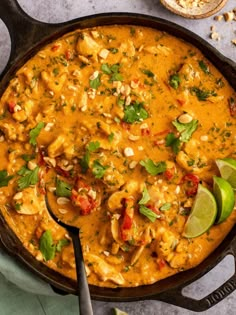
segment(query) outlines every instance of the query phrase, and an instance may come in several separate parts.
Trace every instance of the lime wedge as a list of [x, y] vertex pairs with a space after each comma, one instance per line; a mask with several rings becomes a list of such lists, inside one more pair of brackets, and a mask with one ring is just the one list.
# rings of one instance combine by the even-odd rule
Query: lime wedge
[[214, 176], [213, 179], [213, 192], [216, 199], [218, 210], [217, 218], [216, 219], [216, 223], [220, 223], [226, 219], [231, 213], [234, 207], [235, 201], [234, 192], [232, 187], [229, 183], [229, 182], [222, 178]]
[[209, 229], [214, 223], [216, 218], [217, 212], [217, 206], [215, 198], [211, 192], [206, 188], [199, 183], [197, 194], [195, 198], [191, 212], [188, 218], [184, 228], [183, 236], [187, 238], [193, 238], [199, 236], [209, 230]]
[[235, 191], [236, 189], [236, 160], [231, 158], [226, 158], [222, 159], [216, 159], [216, 163], [218, 167], [222, 178], [223, 178], [229, 182]]
[[125, 312], [120, 310], [117, 308], [113, 308], [113, 314], [116, 315], [127, 315], [129, 314]]

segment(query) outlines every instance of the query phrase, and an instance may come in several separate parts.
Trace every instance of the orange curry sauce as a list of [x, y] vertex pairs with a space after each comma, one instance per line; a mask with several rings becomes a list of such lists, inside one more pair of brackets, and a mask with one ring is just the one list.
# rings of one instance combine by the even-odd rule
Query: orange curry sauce
[[42, 49], [17, 72], [0, 100], [0, 149], [1, 153], [0, 192], [1, 210], [8, 223], [30, 253], [49, 267], [71, 278], [75, 278], [75, 264], [72, 244], [65, 230], [57, 225], [49, 216], [44, 202], [45, 186], [52, 193], [55, 207], [63, 220], [81, 226], [81, 237], [89, 284], [108, 287], [131, 287], [150, 284], [181, 271], [194, 267], [207, 257], [221, 242], [235, 223], [235, 210], [225, 222], [214, 226], [206, 233], [194, 239], [185, 239], [182, 234], [200, 182], [211, 190], [213, 175], [219, 175], [215, 162], [216, 158], [231, 157], [236, 159], [236, 93], [218, 70], [193, 46], [164, 32], [148, 28], [132, 26], [107, 26], [91, 29], [77, 30], [60, 38]]

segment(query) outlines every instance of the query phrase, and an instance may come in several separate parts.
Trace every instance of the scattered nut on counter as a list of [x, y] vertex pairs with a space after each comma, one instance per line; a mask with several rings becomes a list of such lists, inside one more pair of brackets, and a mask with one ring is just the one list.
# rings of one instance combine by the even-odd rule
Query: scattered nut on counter
[[[236, 8], [233, 9], [227, 12], [222, 13], [224, 14], [214, 16], [214, 18], [213, 19], [218, 22], [222, 21], [223, 19], [225, 22], [229, 22], [236, 21]], [[210, 29], [210, 38], [216, 41], [219, 41], [221, 39], [220, 35], [216, 30], [216, 29], [215, 25], [212, 25]], [[236, 39], [232, 39], [231, 42], [233, 44], [236, 46]]]

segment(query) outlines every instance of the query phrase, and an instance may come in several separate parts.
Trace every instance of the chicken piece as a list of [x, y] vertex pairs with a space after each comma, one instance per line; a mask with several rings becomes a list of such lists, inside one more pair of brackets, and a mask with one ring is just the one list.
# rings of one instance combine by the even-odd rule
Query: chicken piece
[[86, 57], [91, 56], [92, 56], [93, 59], [97, 60], [97, 56], [98, 54], [102, 48], [102, 46], [95, 41], [89, 34], [84, 32], [79, 38], [77, 43], [77, 47], [76, 47], [78, 54]]
[[14, 207], [18, 213], [28, 215], [32, 215], [36, 214], [45, 210], [45, 205], [44, 196], [38, 194], [36, 186], [34, 187], [28, 187], [21, 191], [16, 193], [13, 197], [13, 203]]
[[211, 165], [208, 160], [201, 152], [198, 148], [202, 146], [201, 145], [200, 142], [194, 139], [189, 140], [184, 146], [184, 150], [182, 150], [177, 154], [176, 159], [177, 163], [184, 169], [188, 172], [195, 174], [207, 173], [205, 172], [211, 169]]
[[116, 284], [119, 285], [124, 285], [125, 281], [122, 275], [117, 270], [117, 269], [107, 263], [101, 258], [96, 255], [88, 253], [85, 253], [84, 256], [86, 264], [90, 266], [89, 267], [98, 277], [101, 281], [111, 281]]
[[65, 146], [66, 140], [64, 135], [58, 135], [58, 137], [49, 145], [48, 150], [48, 155], [50, 158], [54, 158], [60, 155], [64, 152], [64, 148]]
[[128, 41], [122, 43], [119, 49], [119, 51], [129, 57], [133, 57], [134, 56], [136, 51], [135, 48], [134, 44], [132, 40], [128, 40]]
[[67, 79], [67, 73], [63, 73], [55, 79], [53, 76], [53, 74], [51, 74], [45, 71], [42, 71], [41, 74], [42, 81], [44, 82], [48, 90], [54, 93], [59, 93], [62, 89]]

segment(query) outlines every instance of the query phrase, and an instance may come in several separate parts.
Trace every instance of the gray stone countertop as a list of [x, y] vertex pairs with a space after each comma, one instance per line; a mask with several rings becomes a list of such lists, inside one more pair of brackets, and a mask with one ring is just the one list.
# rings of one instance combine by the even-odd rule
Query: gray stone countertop
[[[70, 20], [78, 17], [105, 12], [130, 12], [147, 14], [163, 18], [181, 25], [199, 35], [220, 51], [221, 53], [236, 62], [236, 46], [231, 43], [231, 40], [236, 39], [236, 21], [228, 22], [223, 21], [217, 22], [211, 17], [199, 20], [190, 20], [173, 14], [165, 9], [158, 0], [122, 0], [118, 1], [114, 0], [82, 0], [19, 0], [20, 5], [28, 14], [36, 19], [47, 22], [55, 23]], [[129, 315], [167, 315], [172, 314], [191, 315], [197, 313], [174, 306], [158, 301], [144, 301], [120, 303], [93, 301], [94, 315], [110, 315], [112, 307], [117, 307], [129, 313]], [[184, 289], [184, 294], [191, 297], [198, 299], [202, 298], [211, 292], [224, 282], [234, 273], [235, 267], [234, 258], [228, 255], [224, 260], [205, 276]], [[198, 314], [214, 315], [235, 314], [236, 302], [236, 290], [220, 303], [208, 310]], [[3, 70], [8, 58], [10, 50], [10, 41], [6, 26], [0, 21], [0, 72]], [[224, 13], [236, 7], [236, 0], [228, 0], [226, 5], [217, 15]], [[210, 38], [210, 28], [214, 25], [221, 38], [219, 41], [215, 41]], [[70, 303], [76, 303], [76, 299], [72, 299]], [[68, 309], [67, 315], [74, 314], [74, 312], [70, 313]], [[20, 311], [16, 314], [23, 314]], [[0, 293], [0, 302], [1, 300], [1, 291]], [[1, 313], [0, 307], [0, 314], [5, 315]]]

